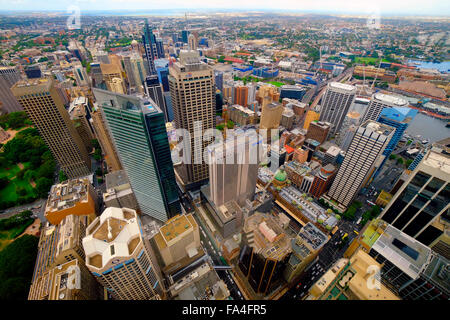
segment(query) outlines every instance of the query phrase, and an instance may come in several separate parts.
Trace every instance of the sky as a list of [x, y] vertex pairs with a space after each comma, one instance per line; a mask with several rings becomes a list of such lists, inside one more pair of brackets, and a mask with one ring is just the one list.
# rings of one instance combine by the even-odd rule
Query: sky
[[382, 15], [421, 15], [450, 16], [450, 0], [444, 0], [322, 0], [225, 0], [154, 0], [0, 0], [0, 11], [8, 10], [59, 11], [66, 11], [72, 6], [78, 6], [81, 11], [100, 10], [159, 10], [170, 9], [197, 10], [212, 10], [216, 9], [225, 10], [231, 9], [243, 11], [271, 10], [269, 11], [290, 10], [297, 12], [331, 13], [340, 14], [372, 14], [377, 11]]

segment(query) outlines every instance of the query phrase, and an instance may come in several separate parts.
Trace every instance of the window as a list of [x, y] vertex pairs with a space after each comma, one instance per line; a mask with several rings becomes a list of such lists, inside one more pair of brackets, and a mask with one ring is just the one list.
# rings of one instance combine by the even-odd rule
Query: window
[[400, 240], [396, 238], [391, 243], [395, 246], [410, 257], [414, 260], [417, 260], [419, 253], [415, 250], [408, 246]]

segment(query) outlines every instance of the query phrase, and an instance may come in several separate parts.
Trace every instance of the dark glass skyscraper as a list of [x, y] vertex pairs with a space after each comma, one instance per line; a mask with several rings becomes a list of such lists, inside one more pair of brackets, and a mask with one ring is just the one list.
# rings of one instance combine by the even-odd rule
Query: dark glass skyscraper
[[144, 33], [142, 37], [145, 51], [145, 55], [147, 60], [147, 71], [149, 75], [155, 75], [156, 71], [154, 63], [154, 59], [157, 55], [155, 51], [156, 47], [156, 39], [151, 29], [148, 24], [148, 21], [146, 20], [144, 28]]
[[94, 88], [93, 92], [100, 107], [112, 136], [120, 159], [126, 172], [142, 213], [149, 215], [163, 222], [175, 215], [180, 213], [180, 207], [171, 154], [165, 126], [164, 115], [155, 102], [149, 99], [145, 100], [139, 97], [119, 94]]

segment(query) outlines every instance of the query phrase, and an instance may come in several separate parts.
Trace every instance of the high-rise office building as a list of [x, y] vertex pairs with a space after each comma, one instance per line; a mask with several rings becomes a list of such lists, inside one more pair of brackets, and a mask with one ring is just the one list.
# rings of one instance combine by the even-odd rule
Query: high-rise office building
[[188, 37], [190, 33], [190, 31], [188, 30], [182, 30], [181, 34], [182, 42], [186, 43], [187, 45], [188, 41]]
[[156, 75], [156, 71], [154, 63], [154, 60], [157, 55], [155, 51], [156, 48], [154, 47], [155, 41], [155, 37], [151, 29], [148, 24], [148, 21], [146, 20], [144, 28], [144, 33], [142, 37], [145, 52], [145, 56], [147, 61], [146, 65], [147, 69], [147, 74], [150, 75]]
[[383, 153], [385, 157], [382, 163], [378, 168], [374, 175], [374, 179], [380, 172], [382, 167], [398, 144], [409, 124], [414, 118], [418, 112], [418, 110], [410, 108], [404, 107], [394, 107], [390, 108], [385, 108], [382, 110], [378, 119], [378, 122], [388, 125], [396, 129], [394, 134], [386, 148]]
[[440, 253], [429, 247], [384, 221], [380, 219], [374, 219], [361, 230], [360, 235], [354, 239], [345, 253], [345, 257], [355, 256], [354, 252], [363, 251], [375, 260], [380, 270], [381, 285], [386, 287], [401, 298], [405, 300], [443, 300], [448, 301], [450, 294], [450, 277], [448, 249]]
[[118, 94], [98, 89], [92, 89], [113, 138], [120, 160], [126, 172], [142, 213], [149, 215], [161, 221], [165, 221], [172, 216], [180, 213], [180, 207], [172, 161], [163, 113], [153, 101], [137, 97]]
[[331, 184], [335, 176], [337, 171], [335, 166], [329, 163], [327, 165], [323, 166], [320, 170], [320, 171], [315, 174], [313, 183], [310, 190], [311, 195], [315, 197], [315, 198], [319, 198], [326, 192], [328, 188]]
[[242, 106], [247, 107], [248, 91], [248, 87], [246, 86], [238, 86], [234, 88], [234, 99], [233, 97], [234, 104], [237, 104]]
[[[99, 287], [97, 283], [85, 266], [85, 256], [82, 244], [82, 240], [86, 233], [86, 229], [91, 221], [88, 216], [66, 215], [59, 224], [55, 225], [45, 224], [41, 231], [38, 246], [38, 250], [31, 284], [28, 297], [29, 300], [63, 300], [74, 299], [72, 300], [85, 299], [89, 300], [101, 298]], [[73, 289], [67, 286], [68, 278], [72, 273], [76, 265], [79, 269], [80, 273], [79, 283]], [[74, 276], [69, 279], [74, 280], [78, 277]]]
[[263, 104], [262, 110], [261, 113], [260, 125], [260, 129], [274, 129], [279, 127], [284, 109], [284, 108], [281, 103], [274, 102], [273, 103], [269, 103]]
[[291, 244], [291, 239], [282, 228], [279, 217], [256, 212], [245, 220], [244, 226], [242, 232], [243, 245], [239, 259], [237, 271], [239, 276], [245, 277], [248, 283], [248, 289], [252, 289], [254, 293], [266, 296], [278, 288], [283, 278], [284, 269], [292, 251]]
[[119, 158], [117, 154], [116, 148], [114, 144], [100, 109], [97, 107], [91, 114], [93, 127], [100, 146], [105, 160], [108, 167], [108, 171], [114, 171], [121, 170], [122, 166]]
[[192, 34], [189, 34], [188, 39], [188, 44], [189, 50], [197, 50], [197, 41], [196, 37]]
[[0, 67], [0, 113], [7, 113], [19, 111], [23, 111], [21, 106], [11, 91], [11, 87], [21, 79], [20, 72], [14, 67]]
[[359, 112], [353, 111], [347, 114], [343, 122], [341, 129], [336, 138], [336, 142], [342, 150], [346, 151], [348, 148], [359, 125], [361, 116]]
[[326, 201], [330, 199], [338, 203], [337, 209], [343, 212], [350, 204], [359, 191], [365, 184], [375, 168], [382, 161], [382, 153], [393, 136], [395, 129], [389, 126], [372, 121], [367, 121], [360, 126], [355, 134], [342, 164], [330, 189], [325, 197]]
[[147, 76], [144, 82], [144, 90], [146, 95], [152, 99], [163, 112], [164, 114], [165, 121], [168, 122], [170, 118], [169, 115], [169, 111], [166, 104], [161, 84], [159, 80], [158, 75], [154, 74], [154, 75]]
[[294, 239], [291, 239], [292, 254], [287, 262], [284, 272], [284, 277], [287, 282], [290, 283], [300, 276], [303, 271], [313, 262], [329, 238], [324, 232], [319, 229], [312, 223], [308, 222], [300, 231]]
[[216, 88], [222, 92], [223, 90], [223, 72], [216, 70], [214, 71], [215, 81]]
[[111, 172], [105, 175], [106, 187], [106, 191], [103, 195], [103, 200], [106, 207], [129, 208], [135, 210], [139, 210], [137, 202], [125, 171], [123, 170], [119, 170], [117, 171]]
[[369, 286], [368, 283], [373, 275], [373, 270], [380, 269], [382, 265], [362, 250], [358, 250], [350, 259], [344, 258], [339, 259], [309, 290], [309, 294], [306, 299], [309, 300], [400, 300], [398, 296], [382, 283], [378, 286]]
[[124, 300], [149, 300], [158, 299], [164, 295], [162, 277], [155, 255], [148, 241], [143, 235], [140, 219], [134, 210], [126, 208], [106, 208], [104, 212], [92, 222], [86, 230], [86, 236], [83, 240], [83, 245], [86, 258], [86, 265], [95, 277], [115, 299]]
[[125, 69], [129, 85], [131, 90], [143, 93], [144, 92], [144, 88], [143, 84], [147, 74], [143, 59], [139, 54], [135, 53], [123, 57], [123, 62]]
[[126, 92], [126, 89], [125, 84], [123, 80], [121, 68], [116, 64], [110, 63], [112, 64], [100, 64], [101, 71], [103, 76], [103, 80], [105, 83], [108, 90], [118, 93], [122, 93]]
[[59, 224], [67, 215], [76, 215], [87, 216], [92, 220], [96, 217], [97, 207], [97, 195], [88, 178], [84, 178], [82, 179], [72, 179], [53, 185], [50, 190], [48, 199], [45, 206], [45, 218], [51, 223], [55, 225]]
[[73, 73], [74, 73], [77, 85], [78, 86], [88, 86], [90, 85], [90, 81], [88, 77], [85, 69], [82, 64], [78, 61], [73, 63]]
[[356, 87], [351, 85], [337, 82], [332, 82], [327, 85], [326, 91], [321, 100], [321, 104], [320, 121], [330, 122], [332, 125], [330, 132], [333, 135], [337, 133], [340, 129], [344, 119], [348, 112], [350, 107], [352, 104], [355, 97], [356, 91]]
[[320, 117], [320, 115], [319, 113], [312, 110], [308, 110], [306, 114], [305, 120], [303, 126], [304, 129], [308, 130], [311, 123], [311, 122], [316, 121], [318, 121]]
[[194, 128], [200, 124], [202, 129], [201, 134], [206, 130], [214, 128], [215, 104], [215, 93], [214, 74], [212, 69], [205, 63], [200, 61], [198, 52], [194, 51], [180, 51], [180, 60], [174, 63], [170, 68], [169, 83], [174, 114], [174, 119], [176, 127], [188, 130], [191, 136], [190, 146], [191, 164], [184, 164], [185, 174], [185, 181], [188, 183], [194, 183], [202, 181], [208, 178], [208, 166], [203, 160], [203, 151], [209, 143], [208, 141], [198, 141], [194, 135]]
[[42, 74], [40, 66], [38, 64], [34, 64], [34, 65], [25, 66], [24, 71], [28, 79], [37, 79], [42, 77]]
[[309, 128], [306, 135], [306, 139], [313, 139], [321, 143], [324, 143], [327, 139], [330, 130], [331, 124], [331, 123], [319, 121], [314, 121], [310, 123]]
[[378, 121], [379, 116], [384, 108], [394, 108], [392, 107], [401, 108], [407, 108], [409, 103], [405, 100], [394, 96], [381, 93], [377, 93], [373, 94], [362, 120], [362, 123], [368, 120]]
[[69, 178], [74, 178], [90, 174], [91, 163], [85, 146], [82, 140], [71, 121], [68, 113], [51, 79], [42, 78], [18, 82], [12, 87], [12, 91], [24, 109], [51, 151], [61, 168]]
[[445, 231], [439, 225], [439, 221], [449, 223], [450, 219], [449, 215], [450, 209], [449, 201], [450, 197], [450, 158], [449, 154], [439, 147], [438, 142], [425, 156], [396, 193], [391, 201], [382, 213], [381, 218], [410, 236], [427, 245], [429, 245]]
[[229, 201], [234, 200], [241, 206], [245, 205], [247, 200], [252, 200], [255, 192], [258, 170], [260, 159], [259, 155], [262, 150], [262, 138], [255, 133], [253, 134], [238, 133], [228, 138], [225, 142], [221, 142], [208, 146], [209, 173], [210, 181], [210, 198], [214, 203], [218, 207]]
[[154, 61], [158, 56], [156, 50], [156, 38], [148, 24], [147, 19], [144, 28], [144, 33], [142, 37], [145, 50], [147, 71], [147, 76], [144, 82], [144, 88], [145, 94], [151, 98], [163, 112], [165, 116], [165, 121], [169, 121], [169, 117], [163, 93], [161, 84], [159, 80]]

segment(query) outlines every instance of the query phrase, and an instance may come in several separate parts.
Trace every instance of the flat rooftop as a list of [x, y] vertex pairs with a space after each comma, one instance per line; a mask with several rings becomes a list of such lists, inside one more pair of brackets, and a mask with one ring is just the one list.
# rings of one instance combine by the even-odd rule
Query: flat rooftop
[[315, 226], [312, 223], [308, 222], [300, 231], [298, 235], [304, 241], [314, 250], [318, 250], [327, 242], [328, 238], [328, 236]]
[[372, 248], [394, 264], [405, 273], [415, 280], [418, 277], [429, 261], [431, 257], [431, 249], [398, 229], [391, 225], [387, 225], [384, 231], [374, 243]]
[[110, 189], [119, 186], [127, 184], [129, 184], [129, 181], [127, 176], [124, 170], [119, 170], [107, 174], [105, 175], [106, 185], [106, 189]]
[[74, 206], [80, 202], [88, 202], [88, 197], [89, 187], [90, 181], [86, 178], [75, 179], [67, 180], [61, 183], [52, 186], [50, 192], [46, 205], [46, 213], [51, 212], [63, 210]]
[[423, 161], [423, 164], [440, 170], [447, 175], [450, 174], [450, 157], [444, 154], [435, 152], [436, 151], [431, 150], [428, 155], [427, 155]]
[[375, 93], [373, 96], [373, 98], [380, 101], [380, 102], [401, 107], [405, 107], [409, 105], [409, 103], [405, 100], [396, 96], [384, 94], [382, 93]]
[[329, 87], [343, 90], [351, 92], [354, 91], [356, 92], [356, 87], [352, 85], [348, 84], [346, 84], [338, 82], [331, 82], [330, 84], [329, 82]]
[[181, 235], [187, 231], [191, 231], [197, 225], [192, 215], [177, 215], [166, 222], [160, 229], [160, 233], [165, 242], [167, 243]]
[[279, 261], [281, 260], [292, 251], [291, 244], [291, 239], [283, 230], [277, 217], [257, 212], [245, 220], [243, 231], [247, 234], [253, 233], [251, 246], [256, 250], [254, 251], [261, 254], [266, 258], [271, 258]]

